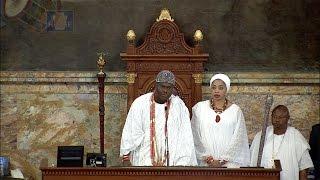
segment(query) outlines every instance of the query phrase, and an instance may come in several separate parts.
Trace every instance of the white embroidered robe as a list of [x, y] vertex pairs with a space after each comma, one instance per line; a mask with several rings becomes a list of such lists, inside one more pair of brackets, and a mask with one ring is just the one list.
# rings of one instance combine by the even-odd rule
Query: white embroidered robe
[[[150, 151], [151, 150], [150, 133], [150, 111], [151, 97], [152, 93], [148, 93], [137, 98], [131, 105], [123, 130], [120, 149], [120, 156], [122, 156], [131, 153], [131, 158], [130, 160], [133, 166], [152, 166]], [[189, 112], [183, 101], [177, 96], [172, 95], [170, 98], [171, 100], [167, 125], [168, 129], [169, 165], [172, 166], [193, 166], [197, 165], [190, 121]], [[155, 123], [157, 150], [158, 154], [163, 156], [166, 150], [165, 141], [165, 135], [164, 131], [165, 125], [165, 104], [161, 104], [155, 103]]]
[[[312, 167], [313, 165], [311, 158], [309, 154], [310, 147], [308, 143], [303, 136], [298, 130], [293, 127], [288, 127], [284, 135], [277, 135], [273, 134], [273, 126], [269, 126], [266, 131], [266, 138], [264, 147], [262, 155], [261, 163], [262, 167], [272, 168], [273, 164], [272, 159], [272, 153], [276, 157], [273, 159], [279, 159], [281, 164], [282, 170], [280, 174], [280, 180], [299, 180], [299, 171]], [[258, 153], [259, 149], [261, 134], [261, 130], [255, 137], [250, 148], [251, 154], [251, 166], [257, 166]]]
[[198, 102], [193, 108], [193, 116], [191, 121], [192, 125], [193, 134], [195, 143], [196, 154], [199, 165], [204, 166], [208, 165], [203, 161], [203, 157], [207, 156], [211, 156], [215, 159], [228, 161], [229, 162], [223, 166], [228, 167], [233, 167], [248, 166], [250, 162], [250, 154], [247, 134], [245, 122], [243, 114], [240, 108], [235, 104], [233, 104], [220, 114], [220, 121], [216, 123], [215, 119], [217, 114], [210, 106], [210, 100]]

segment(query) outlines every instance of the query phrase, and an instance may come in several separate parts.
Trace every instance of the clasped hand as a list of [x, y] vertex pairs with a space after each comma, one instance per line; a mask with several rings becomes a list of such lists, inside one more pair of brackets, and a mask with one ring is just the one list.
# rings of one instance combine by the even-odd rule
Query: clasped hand
[[204, 156], [204, 160], [209, 166], [210, 167], [221, 167], [225, 164], [228, 162], [224, 160], [223, 161], [216, 159], [215, 159], [211, 156]]

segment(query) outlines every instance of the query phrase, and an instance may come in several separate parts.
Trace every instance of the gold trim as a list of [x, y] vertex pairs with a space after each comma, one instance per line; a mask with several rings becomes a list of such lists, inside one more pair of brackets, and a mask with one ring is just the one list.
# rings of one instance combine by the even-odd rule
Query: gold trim
[[174, 20], [175, 19], [171, 18], [170, 13], [168, 9], [164, 8], [163, 10], [162, 8], [159, 18], [156, 19], [157, 23], [158, 22], [162, 20], [168, 20], [173, 22]]
[[202, 41], [203, 39], [203, 32], [202, 34], [201, 30], [196, 30], [194, 34], [194, 41], [198, 42], [198, 43]]
[[192, 77], [194, 78], [195, 82], [195, 83], [200, 84], [202, 84], [203, 79], [204, 75], [202, 74], [193, 74]]
[[99, 73], [97, 74], [104, 74], [103, 70], [106, 63], [105, 58], [106, 54], [102, 52], [96, 54], [98, 55], [97, 65], [99, 69]]
[[134, 31], [130, 29], [127, 33], [127, 40], [130, 42], [134, 41], [136, 37], [136, 36]]
[[135, 82], [135, 77], [136, 79], [137, 75], [136, 73], [129, 73], [126, 75], [127, 79], [127, 83], [132, 84]]

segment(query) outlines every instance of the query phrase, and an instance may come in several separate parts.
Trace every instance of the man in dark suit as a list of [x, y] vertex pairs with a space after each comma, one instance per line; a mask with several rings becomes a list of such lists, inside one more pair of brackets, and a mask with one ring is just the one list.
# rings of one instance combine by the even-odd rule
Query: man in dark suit
[[320, 180], [320, 123], [313, 125], [310, 135], [309, 143], [311, 148], [310, 153], [312, 160], [314, 164], [314, 169], [315, 178], [316, 180]]

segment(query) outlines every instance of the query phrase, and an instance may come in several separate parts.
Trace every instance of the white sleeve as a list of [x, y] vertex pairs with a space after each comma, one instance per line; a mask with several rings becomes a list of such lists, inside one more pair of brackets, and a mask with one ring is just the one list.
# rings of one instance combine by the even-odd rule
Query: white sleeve
[[143, 120], [142, 110], [142, 106], [138, 101], [134, 101], [131, 106], [127, 116], [125, 124], [123, 129], [121, 141], [120, 150], [120, 156], [126, 155], [127, 154], [136, 149], [141, 143], [144, 137], [143, 125], [142, 118]]
[[201, 129], [201, 125], [199, 117], [199, 112], [200, 114], [199, 108], [197, 103], [192, 109], [192, 115], [191, 124], [193, 136], [195, 149], [196, 156], [198, 164], [198, 165], [203, 166], [207, 165], [206, 164], [203, 160], [203, 157], [206, 156], [206, 149], [202, 140]]
[[250, 157], [251, 155], [250, 162], [250, 166], [253, 167], [257, 167], [258, 153], [260, 144], [261, 134], [261, 130], [260, 132], [256, 134], [254, 138], [250, 147]]
[[300, 161], [299, 159], [299, 169], [300, 171], [306, 169], [313, 167], [313, 163], [308, 150], [304, 150], [306, 151], [302, 154]]
[[195, 152], [193, 136], [192, 137], [192, 132], [189, 111], [181, 99], [180, 115], [181, 121], [181, 125], [179, 131], [178, 147], [177, 150], [178, 157], [174, 158], [176, 159], [174, 165], [177, 166], [196, 166], [197, 164]]
[[305, 139], [303, 135], [296, 129], [295, 128], [291, 128], [294, 134], [295, 150], [297, 158], [299, 162], [299, 170], [307, 169], [308, 168], [313, 167], [313, 163], [312, 161], [309, 153], [310, 147], [308, 143]]
[[238, 122], [234, 131], [234, 133], [231, 139], [230, 144], [222, 158], [235, 164], [238, 164], [242, 166], [248, 166], [250, 163], [250, 152], [249, 148], [248, 139], [245, 121], [245, 120], [242, 112], [240, 108], [237, 113]]

